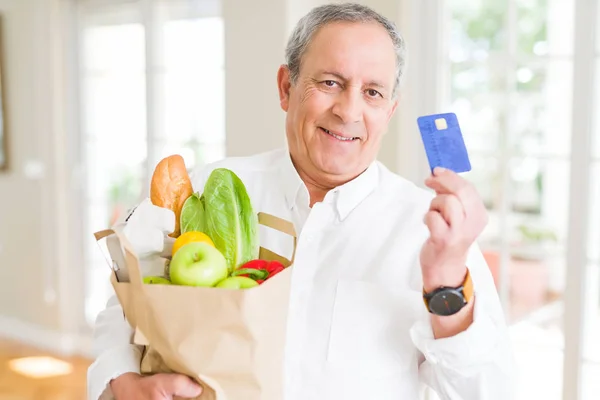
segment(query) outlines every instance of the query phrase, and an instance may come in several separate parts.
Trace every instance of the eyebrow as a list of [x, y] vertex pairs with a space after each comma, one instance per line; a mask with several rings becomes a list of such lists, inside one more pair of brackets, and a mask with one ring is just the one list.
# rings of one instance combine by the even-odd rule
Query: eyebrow
[[[336, 72], [323, 70], [325, 71], [320, 71], [320, 74], [329, 75], [333, 76], [339, 79], [344, 81], [348, 81], [349, 79], [341, 74]], [[385, 86], [385, 85], [379, 82], [375, 81], [371, 81], [367, 83], [367, 86], [375, 87], [383, 89], [387, 88]]]

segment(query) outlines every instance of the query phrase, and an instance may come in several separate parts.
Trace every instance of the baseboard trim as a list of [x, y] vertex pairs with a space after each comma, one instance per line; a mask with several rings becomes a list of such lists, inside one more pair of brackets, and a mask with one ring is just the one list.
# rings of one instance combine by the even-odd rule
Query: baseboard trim
[[0, 337], [19, 342], [41, 350], [61, 356], [66, 356], [79, 355], [82, 350], [89, 351], [81, 348], [85, 347], [86, 341], [81, 339], [75, 335], [67, 334], [56, 331], [34, 324], [22, 321], [18, 319], [0, 315]]

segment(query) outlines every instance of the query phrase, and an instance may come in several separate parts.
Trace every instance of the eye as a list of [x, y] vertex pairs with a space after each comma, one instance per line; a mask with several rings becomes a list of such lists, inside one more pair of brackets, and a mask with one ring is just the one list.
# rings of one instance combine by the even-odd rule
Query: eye
[[332, 80], [325, 80], [324, 83], [327, 87], [333, 87], [338, 83]]
[[376, 91], [378, 90], [371, 89], [367, 89], [366, 93], [371, 97], [383, 97], [380, 92]]

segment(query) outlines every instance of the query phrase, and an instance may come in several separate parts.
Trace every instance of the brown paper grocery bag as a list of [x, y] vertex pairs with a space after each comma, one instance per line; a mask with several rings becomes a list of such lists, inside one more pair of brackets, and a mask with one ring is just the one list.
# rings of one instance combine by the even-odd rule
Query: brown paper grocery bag
[[[243, 290], [237, 290], [169, 285], [143, 285], [139, 261], [125, 237], [118, 231], [108, 230], [96, 233], [97, 241], [113, 233], [120, 241], [125, 254], [125, 262], [131, 282], [119, 282], [113, 273], [111, 281], [129, 323], [136, 330], [135, 343], [146, 345], [141, 364], [141, 373], [148, 374], [163, 372], [176, 372], [188, 375], [198, 381], [204, 387], [200, 400], [281, 400], [283, 396], [283, 363], [291, 274], [291, 267], [286, 269], [257, 287]], [[281, 261], [286, 267], [292, 265], [296, 244], [296, 234], [292, 223], [265, 213], [258, 213], [259, 223], [289, 235], [294, 242], [294, 251], [289, 259], [262, 247], [258, 258]]]

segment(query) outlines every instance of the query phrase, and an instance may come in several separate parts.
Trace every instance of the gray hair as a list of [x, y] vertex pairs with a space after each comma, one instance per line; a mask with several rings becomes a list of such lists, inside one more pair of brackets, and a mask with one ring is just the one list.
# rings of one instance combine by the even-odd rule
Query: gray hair
[[302, 58], [308, 47], [313, 36], [319, 29], [327, 24], [335, 22], [375, 22], [381, 25], [388, 33], [393, 43], [396, 55], [396, 78], [393, 90], [394, 98], [405, 70], [405, 42], [394, 23], [367, 6], [353, 3], [331, 4], [316, 7], [299, 20], [288, 42], [285, 53], [287, 65], [290, 71], [290, 78], [292, 83], [296, 82], [299, 75]]

